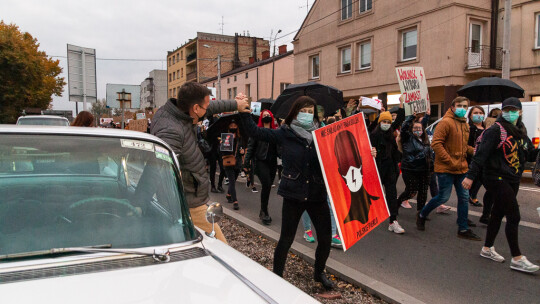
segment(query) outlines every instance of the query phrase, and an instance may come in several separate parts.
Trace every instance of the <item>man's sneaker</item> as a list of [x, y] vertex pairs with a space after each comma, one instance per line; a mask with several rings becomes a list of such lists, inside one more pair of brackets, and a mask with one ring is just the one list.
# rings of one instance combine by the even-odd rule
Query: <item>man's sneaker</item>
[[393, 232], [397, 234], [401, 234], [405, 233], [405, 230], [399, 225], [398, 221], [394, 221], [391, 225], [390, 223], [388, 230]]
[[410, 204], [408, 200], [404, 201], [401, 203], [401, 207], [405, 208], [406, 209], [410, 209], [413, 207]]
[[238, 202], [234, 202], [233, 205], [233, 209], [235, 210], [239, 210], [239, 206]]
[[246, 177], [246, 175], [244, 171], [241, 171], [240, 175], [242, 178]]
[[218, 186], [217, 189], [218, 192], [220, 193], [224, 193], [224, 190], [222, 186]]
[[252, 187], [251, 191], [253, 192], [251, 193], [258, 193], [258, 189], [257, 191], [256, 187]]
[[511, 263], [510, 268], [519, 271], [530, 273], [538, 271], [540, 268], [539, 266], [532, 263], [524, 256], [522, 256], [518, 261], [514, 261], [514, 259], [511, 260]]
[[277, 186], [274, 184], [272, 184], [271, 187], [274, 188]]
[[446, 214], [447, 212], [447, 211], [451, 210], [451, 207], [444, 205], [440, 205], [440, 206], [436, 208], [436, 213], [442, 214]]
[[462, 238], [475, 241], [481, 241], [481, 238], [477, 235], [470, 229], [463, 231], [458, 231], [458, 237], [461, 238]]
[[416, 218], [416, 226], [418, 230], [423, 231], [425, 230], [425, 223], [426, 219], [420, 216], [420, 212], [418, 212]]
[[307, 242], [312, 243], [316, 242], [315, 241], [314, 236], [313, 238], [312, 230], [307, 230], [306, 232], [305, 230], [304, 238]]
[[337, 248], [342, 248], [342, 242], [339, 236], [339, 235], [335, 234], [337, 235], [334, 235], [331, 242], [331, 246]]
[[492, 260], [498, 262], [503, 263], [505, 260], [505, 258], [496, 252], [494, 247], [491, 247], [486, 250], [485, 250], [483, 246], [480, 254], [481, 256]]
[[230, 184], [229, 183], [229, 182], [228, 178], [225, 178], [224, 183], [226, 185]]

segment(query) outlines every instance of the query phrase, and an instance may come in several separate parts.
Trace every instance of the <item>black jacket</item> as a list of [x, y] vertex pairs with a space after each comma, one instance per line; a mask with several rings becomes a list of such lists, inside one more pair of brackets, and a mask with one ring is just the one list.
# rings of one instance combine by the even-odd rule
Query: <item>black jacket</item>
[[370, 131], [370, 139], [372, 147], [376, 148], [377, 152], [376, 162], [379, 170], [384, 166], [388, 164], [393, 164], [396, 168], [401, 159], [401, 154], [398, 149], [396, 141], [394, 135], [394, 131], [399, 129], [404, 120], [405, 113], [403, 109], [400, 108], [397, 115], [396, 119], [392, 124], [389, 130], [383, 132], [378, 125], [372, 123], [370, 128], [374, 127], [372, 131]]
[[403, 152], [401, 164], [401, 169], [412, 171], [429, 171], [433, 168], [431, 155], [432, 153], [430, 143], [423, 143], [418, 137], [411, 133], [411, 124], [415, 116], [411, 115], [405, 121], [402, 126], [400, 135], [401, 139]]
[[501, 142], [501, 129], [498, 124], [494, 124], [483, 133], [481, 141], [473, 158], [468, 172], [467, 177], [473, 180], [483, 171], [483, 180], [504, 180], [513, 183], [519, 183], [524, 169], [524, 165], [526, 161], [534, 161], [538, 152], [534, 147], [526, 134], [516, 137], [512, 135], [512, 131], [517, 132], [518, 128], [508, 123], [500, 116], [496, 121], [501, 123], [507, 132], [508, 136], [502, 146], [498, 147]]
[[313, 141], [310, 145], [305, 139], [298, 136], [288, 125], [284, 125], [277, 130], [257, 127], [250, 115], [245, 113], [241, 113], [242, 120], [249, 136], [256, 140], [271, 143], [282, 146], [282, 151], [281, 155], [283, 168], [281, 181], [278, 190], [278, 194], [285, 198], [299, 200], [303, 201], [326, 202], [327, 195], [322, 173], [315, 147]]
[[275, 144], [267, 142], [261, 141], [256, 140], [251, 137], [248, 142], [247, 150], [246, 155], [244, 161], [245, 164], [249, 164], [252, 160], [261, 161], [267, 161], [271, 163], [277, 162], [277, 148]]

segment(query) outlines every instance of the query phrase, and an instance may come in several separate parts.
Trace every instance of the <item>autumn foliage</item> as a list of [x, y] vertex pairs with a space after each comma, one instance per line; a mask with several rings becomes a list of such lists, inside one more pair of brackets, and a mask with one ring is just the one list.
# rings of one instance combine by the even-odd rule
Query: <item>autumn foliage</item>
[[36, 108], [47, 109], [52, 101], [52, 95], [61, 96], [65, 82], [63, 77], [58, 77], [62, 71], [57, 60], [53, 60], [47, 56], [45, 52], [38, 50], [40, 44], [29, 33], [20, 31], [17, 25], [0, 22], [0, 123], [14, 123], [25, 108]]

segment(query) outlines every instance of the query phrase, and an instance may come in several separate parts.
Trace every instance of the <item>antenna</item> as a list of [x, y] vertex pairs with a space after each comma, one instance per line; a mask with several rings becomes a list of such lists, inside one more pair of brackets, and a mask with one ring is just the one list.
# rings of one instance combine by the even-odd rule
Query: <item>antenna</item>
[[219, 23], [221, 29], [221, 33], [223, 36], [224, 32], [224, 18], [223, 15], [221, 19], [221, 23]]
[[309, 0], [306, 0], [306, 5], [304, 6], [299, 7], [300, 9], [305, 7], [306, 8], [306, 12], [309, 13], [309, 2], [308, 4]]

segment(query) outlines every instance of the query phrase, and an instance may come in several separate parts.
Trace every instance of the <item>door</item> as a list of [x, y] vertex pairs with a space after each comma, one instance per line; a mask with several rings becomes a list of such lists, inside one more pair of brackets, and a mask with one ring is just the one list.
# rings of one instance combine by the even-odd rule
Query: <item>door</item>
[[482, 54], [481, 50], [482, 42], [482, 24], [478, 23], [470, 23], [469, 43], [468, 54], [468, 68], [480, 68], [482, 65]]

